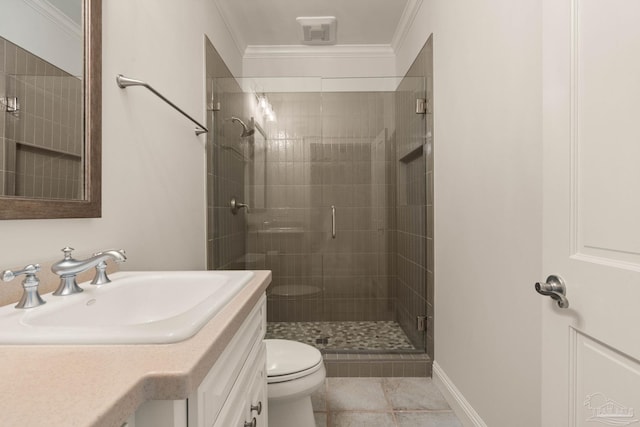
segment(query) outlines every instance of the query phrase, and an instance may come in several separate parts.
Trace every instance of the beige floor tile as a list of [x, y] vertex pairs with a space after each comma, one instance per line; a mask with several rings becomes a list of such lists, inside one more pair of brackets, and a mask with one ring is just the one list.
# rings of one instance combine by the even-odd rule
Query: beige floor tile
[[328, 382], [326, 399], [329, 411], [347, 411], [351, 410], [370, 411], [390, 411], [391, 408], [383, 392], [382, 382], [382, 378], [329, 378]]
[[330, 413], [330, 424], [333, 427], [396, 427], [396, 424], [391, 413], [379, 412], [338, 412]]
[[313, 394], [312, 400], [315, 412], [316, 427], [463, 427], [439, 391], [429, 378], [328, 378], [323, 388]]
[[326, 379], [322, 386], [311, 395], [311, 400], [314, 411], [327, 411], [326, 393], [327, 383]]
[[446, 410], [450, 409], [448, 404], [440, 392], [430, 378], [412, 378], [384, 378], [382, 384], [384, 390], [394, 410]]
[[446, 412], [396, 412], [395, 415], [399, 427], [462, 427], [462, 425], [456, 417], [453, 412], [448, 411]]
[[316, 427], [327, 427], [328, 425], [328, 414], [325, 412], [314, 412], [314, 416], [316, 425]]

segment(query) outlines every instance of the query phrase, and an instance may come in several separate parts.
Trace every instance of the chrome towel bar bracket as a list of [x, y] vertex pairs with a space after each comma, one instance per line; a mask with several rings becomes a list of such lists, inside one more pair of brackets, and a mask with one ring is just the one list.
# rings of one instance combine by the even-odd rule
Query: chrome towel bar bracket
[[118, 86], [123, 89], [130, 86], [143, 86], [149, 90], [187, 118], [192, 122], [196, 124], [195, 134], [198, 135], [209, 132], [207, 128], [194, 119], [180, 108], [156, 90], [151, 86], [145, 82], [138, 80], [126, 77], [119, 73], [116, 77], [116, 81]]

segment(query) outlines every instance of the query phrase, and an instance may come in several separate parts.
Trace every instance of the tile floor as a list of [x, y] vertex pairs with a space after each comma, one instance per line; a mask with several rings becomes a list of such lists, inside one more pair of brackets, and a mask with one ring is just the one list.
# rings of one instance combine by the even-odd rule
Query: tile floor
[[327, 378], [323, 387], [311, 395], [317, 427], [462, 427], [462, 425], [430, 378], [408, 377], [410, 378]]
[[324, 321], [322, 322], [267, 322], [266, 338], [290, 339], [308, 344], [322, 350], [390, 351], [403, 350], [417, 350], [396, 321]]

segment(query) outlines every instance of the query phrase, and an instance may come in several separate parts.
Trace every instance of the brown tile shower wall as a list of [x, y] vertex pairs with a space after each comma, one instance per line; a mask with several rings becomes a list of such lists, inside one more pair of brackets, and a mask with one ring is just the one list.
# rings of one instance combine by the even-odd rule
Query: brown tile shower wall
[[[270, 321], [355, 320], [390, 320], [394, 318], [393, 284], [395, 280], [394, 234], [395, 172], [393, 141], [393, 125], [394, 93], [276, 93], [267, 95], [278, 116], [278, 123], [266, 123], [268, 139], [264, 144], [265, 178], [255, 182], [254, 194], [264, 194], [264, 205], [262, 211], [254, 210], [250, 216], [249, 251], [257, 256], [257, 267], [273, 270], [273, 281], [269, 291], [268, 314]], [[331, 205], [336, 207], [336, 239], [331, 236]]]
[[241, 127], [229, 121], [233, 115], [244, 119], [245, 95], [211, 42], [207, 38], [206, 45], [207, 113], [207, 126], [210, 131], [207, 135], [207, 197], [207, 269], [245, 269], [244, 256], [246, 252], [246, 212], [242, 209], [237, 215], [233, 215], [230, 209], [230, 199], [235, 197], [242, 202], [245, 182], [245, 165], [248, 161], [240, 137]]
[[[0, 98], [3, 102], [0, 108], [0, 159], [0, 184], [3, 194], [29, 197], [77, 199], [83, 196], [82, 168], [83, 162], [82, 81], [5, 39], [0, 37]], [[16, 113], [6, 112], [6, 97], [17, 97], [20, 108]]]
[[[249, 243], [249, 252], [259, 258], [257, 267], [272, 270], [273, 280], [268, 292], [267, 311], [268, 321], [315, 320], [323, 319], [325, 307], [321, 296], [323, 260], [321, 252], [323, 237], [323, 216], [326, 212], [322, 207], [320, 172], [312, 160], [312, 154], [321, 142], [321, 97], [319, 93], [271, 93], [267, 96], [278, 116], [278, 122], [265, 122], [266, 141], [258, 135], [255, 148], [262, 154], [255, 158], [261, 171], [251, 183], [256, 207], [250, 216]], [[303, 293], [306, 295], [291, 295], [294, 293]]]
[[[432, 47], [430, 38], [398, 87], [396, 116], [398, 121], [396, 133], [397, 155], [399, 159], [397, 187], [398, 198], [397, 213], [397, 319], [416, 347], [426, 346], [427, 354], [433, 358], [433, 291], [434, 285], [433, 262], [433, 123], [432, 101], [429, 104], [427, 114], [416, 114], [414, 108], [417, 97], [432, 100]], [[426, 335], [416, 329], [416, 318], [419, 314], [428, 316]]]

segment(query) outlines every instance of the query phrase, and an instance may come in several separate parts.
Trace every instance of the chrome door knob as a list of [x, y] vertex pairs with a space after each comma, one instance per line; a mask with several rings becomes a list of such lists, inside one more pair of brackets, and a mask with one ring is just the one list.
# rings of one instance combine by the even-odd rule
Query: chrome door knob
[[539, 282], [535, 284], [535, 289], [538, 293], [542, 295], [549, 296], [557, 302], [558, 307], [563, 308], [569, 308], [569, 302], [566, 296], [566, 286], [564, 282], [561, 277], [554, 275], [549, 275], [545, 283], [541, 283]]

